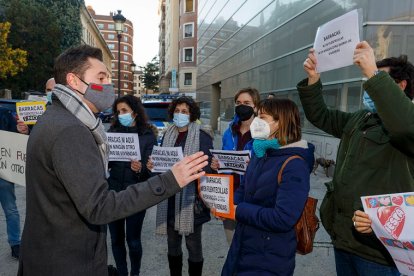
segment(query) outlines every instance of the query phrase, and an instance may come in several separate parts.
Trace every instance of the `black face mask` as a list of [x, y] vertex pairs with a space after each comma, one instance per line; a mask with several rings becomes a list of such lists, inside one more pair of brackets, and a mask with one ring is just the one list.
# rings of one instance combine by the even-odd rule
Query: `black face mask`
[[237, 116], [238, 116], [241, 121], [245, 121], [250, 119], [254, 113], [254, 111], [253, 107], [245, 105], [239, 105], [235, 107], [235, 112]]

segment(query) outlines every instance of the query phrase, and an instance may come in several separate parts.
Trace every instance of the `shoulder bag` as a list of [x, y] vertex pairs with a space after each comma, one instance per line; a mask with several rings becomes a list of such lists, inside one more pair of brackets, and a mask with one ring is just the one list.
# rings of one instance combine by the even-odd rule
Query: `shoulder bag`
[[[295, 225], [295, 229], [297, 241], [297, 246], [296, 251], [298, 254], [305, 255], [312, 252], [313, 248], [313, 243], [316, 233], [319, 228], [319, 220], [315, 213], [316, 213], [317, 204], [318, 200], [312, 197], [308, 197], [303, 211], [298, 221]], [[289, 161], [293, 160], [298, 158], [304, 160], [300, 156], [295, 155], [286, 159], [282, 165], [281, 169], [279, 171], [277, 181], [278, 179], [278, 185], [280, 185], [282, 180], [282, 174], [284, 169]]]

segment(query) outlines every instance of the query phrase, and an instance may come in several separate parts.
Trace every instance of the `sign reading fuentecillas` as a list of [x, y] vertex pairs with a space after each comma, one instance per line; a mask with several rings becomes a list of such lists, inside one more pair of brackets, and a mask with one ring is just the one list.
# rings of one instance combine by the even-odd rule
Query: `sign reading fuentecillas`
[[234, 211], [233, 190], [233, 175], [207, 174], [199, 179], [198, 188], [200, 197], [210, 209], [213, 214], [217, 217], [227, 218], [230, 219], [234, 219], [235, 215]]
[[26, 150], [28, 138], [30, 136], [21, 134], [5, 131], [0, 131], [0, 139], [1, 143], [0, 148], [0, 178], [7, 180], [13, 183], [25, 186], [25, 179], [26, 157]]
[[122, 161], [141, 160], [140, 149], [138, 134], [134, 133], [116, 133], [108, 132], [107, 136], [110, 149], [109, 157], [109, 161]]
[[177, 162], [183, 159], [183, 152], [181, 147], [166, 147], [154, 146], [153, 149], [151, 156], [152, 164], [153, 162], [153, 167], [152, 172], [165, 172], [170, 169]]

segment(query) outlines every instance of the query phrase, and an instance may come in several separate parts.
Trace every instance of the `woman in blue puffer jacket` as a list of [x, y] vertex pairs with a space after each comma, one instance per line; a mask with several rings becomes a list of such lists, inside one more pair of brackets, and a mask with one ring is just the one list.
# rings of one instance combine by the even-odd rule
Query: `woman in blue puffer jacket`
[[[250, 127], [253, 140], [253, 155], [242, 183], [235, 195], [236, 215], [237, 225], [233, 240], [221, 275], [293, 275], [295, 266], [296, 238], [294, 226], [300, 217], [306, 202], [310, 187], [310, 174], [313, 164], [313, 156], [314, 146], [301, 139], [301, 133], [299, 112], [295, 103], [287, 99], [268, 99], [262, 101], [258, 107], [258, 116], [253, 121]], [[277, 183], [277, 175], [283, 163], [290, 157], [298, 154], [299, 158], [289, 161], [283, 171], [281, 183]]]

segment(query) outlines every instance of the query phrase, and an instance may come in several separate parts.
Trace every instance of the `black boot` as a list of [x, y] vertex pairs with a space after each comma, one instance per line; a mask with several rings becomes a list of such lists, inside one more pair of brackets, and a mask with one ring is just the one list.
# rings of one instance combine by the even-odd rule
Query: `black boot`
[[169, 264], [170, 274], [172, 276], [182, 276], [182, 255], [178, 256], [174, 256], [168, 255], [168, 260]]
[[193, 262], [189, 260], [188, 259], [189, 272], [189, 276], [200, 276], [202, 275], [203, 261], [199, 262]]

